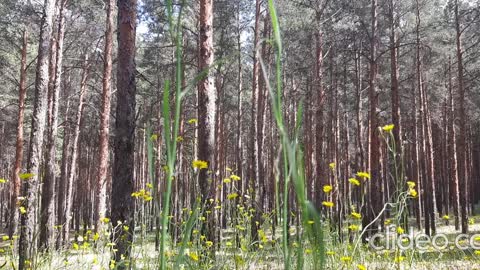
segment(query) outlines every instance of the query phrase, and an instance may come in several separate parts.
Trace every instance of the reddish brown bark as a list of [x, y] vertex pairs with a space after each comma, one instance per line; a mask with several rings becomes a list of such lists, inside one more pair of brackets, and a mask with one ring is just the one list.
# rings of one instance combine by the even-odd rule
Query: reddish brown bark
[[113, 37], [114, 25], [113, 16], [115, 1], [113, 0], [109, 0], [107, 4], [107, 8], [104, 55], [104, 61], [102, 87], [102, 107], [100, 125], [99, 147], [98, 166], [98, 173], [96, 185], [95, 214], [94, 218], [96, 231], [100, 230], [103, 223], [99, 220], [106, 215], [106, 203], [107, 183], [109, 160], [109, 139], [110, 115], [111, 103], [110, 105], [111, 93], [112, 59]]
[[27, 57], [28, 35], [27, 31], [24, 29], [22, 41], [21, 62], [20, 75], [19, 92], [18, 115], [15, 161], [12, 178], [13, 184], [13, 191], [11, 195], [11, 208], [10, 213], [9, 236], [11, 237], [18, 232], [17, 231], [19, 220], [19, 212], [17, 208], [18, 198], [20, 195], [21, 181], [19, 175], [21, 171], [23, 156], [23, 146], [24, 134], [23, 129], [25, 113], [26, 86], [27, 78], [27, 71], [26, 73], [27, 65]]

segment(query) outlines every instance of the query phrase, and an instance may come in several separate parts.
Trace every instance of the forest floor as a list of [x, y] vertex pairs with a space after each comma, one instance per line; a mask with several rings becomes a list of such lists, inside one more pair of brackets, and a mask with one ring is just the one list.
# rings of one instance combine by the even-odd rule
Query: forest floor
[[[327, 237], [327, 264], [325, 269], [363, 269], [358, 266], [364, 266], [368, 269], [407, 269], [436, 270], [451, 269], [480, 270], [480, 253], [471, 248], [465, 250], [461, 250], [455, 247], [455, 238], [459, 233], [452, 224], [446, 226], [445, 221], [439, 221], [436, 235], [445, 235], [448, 240], [448, 247], [439, 250], [429, 246], [428, 250], [421, 251], [413, 249], [403, 252], [401, 256], [396, 255], [398, 250], [387, 250], [375, 251], [371, 247], [361, 246], [355, 254], [351, 255], [355, 242], [351, 244], [331, 244], [333, 234]], [[276, 240], [256, 251], [249, 251], [241, 248], [231, 247], [225, 247], [223, 243], [232, 240], [232, 233], [228, 231], [223, 231], [222, 246], [216, 253], [215, 260], [201, 264], [201, 260], [192, 260], [191, 255], [193, 251], [188, 249], [185, 252], [187, 259], [181, 269], [230, 269], [275, 270], [284, 268], [280, 240], [281, 231], [277, 230]], [[83, 269], [100, 270], [115, 269], [110, 260], [110, 247], [108, 243], [96, 244], [85, 239], [80, 241], [75, 242], [70, 249], [42, 254], [37, 257], [38, 270], [76, 270]], [[134, 269], [158, 269], [158, 254], [155, 250], [154, 235], [148, 235], [144, 238], [138, 237], [133, 249]], [[0, 234], [0, 269], [17, 269], [11, 264], [18, 261], [17, 252], [13, 250], [12, 240], [6, 238], [5, 234]], [[475, 217], [476, 223], [469, 226], [470, 231], [468, 235], [475, 238], [476, 245], [480, 247], [480, 217]], [[351, 262], [342, 261], [346, 256], [351, 256]], [[305, 260], [306, 269], [308, 269], [309, 258]], [[273, 238], [270, 233], [266, 233], [268, 240]], [[422, 233], [415, 229], [412, 235]]]

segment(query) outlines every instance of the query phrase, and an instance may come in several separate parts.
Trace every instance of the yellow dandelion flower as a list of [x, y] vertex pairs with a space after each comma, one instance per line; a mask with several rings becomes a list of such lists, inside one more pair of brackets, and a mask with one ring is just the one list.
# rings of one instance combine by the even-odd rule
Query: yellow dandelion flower
[[360, 181], [359, 181], [355, 178], [350, 178], [348, 179], [349, 183], [350, 183], [357, 186], [360, 186]]
[[225, 178], [223, 181], [223, 183], [227, 183], [225, 184], [230, 183], [231, 183], [231, 179], [229, 178]]
[[106, 217], [102, 217], [104, 218], [101, 218], [101, 221], [104, 223], [109, 223], [110, 221], [110, 219]]
[[326, 207], [331, 208], [334, 206], [334, 203], [329, 201], [324, 201], [323, 200], [322, 205]]
[[323, 187], [323, 191], [324, 193], [328, 193], [332, 191], [333, 189], [334, 188], [330, 185], [324, 185]]
[[331, 170], [335, 170], [336, 165], [335, 162], [331, 162], [333, 163], [329, 163], [329, 166]]
[[227, 199], [230, 200], [232, 200], [238, 197], [239, 196], [238, 193], [231, 193], [227, 195]]
[[356, 219], [361, 219], [362, 215], [361, 217], [361, 214], [354, 211], [351, 213], [351, 216]]
[[357, 225], [353, 224], [349, 226], [348, 225], [348, 229], [351, 231], [355, 231], [353, 232], [358, 231], [359, 231], [359, 226]]
[[199, 121], [195, 118], [190, 119], [188, 120], [188, 124], [195, 124]]
[[442, 218], [442, 219], [447, 220], [451, 219], [450, 218], [449, 215], [444, 215]]
[[4, 235], [2, 238], [3, 241], [8, 241], [10, 239], [8, 235]]
[[356, 176], [357, 175], [359, 177], [365, 179], [363, 180], [369, 179], [371, 178], [370, 173], [366, 172], [364, 172], [360, 171], [362, 172], [357, 172]]
[[390, 125], [386, 125], [382, 127], [382, 130], [386, 132], [390, 132], [394, 129], [394, 125], [392, 124], [388, 124]]
[[411, 189], [415, 188], [416, 184], [415, 182], [411, 181], [407, 181], [407, 184], [410, 189]]
[[100, 236], [98, 232], [93, 235], [93, 240], [96, 241], [100, 238]]
[[22, 214], [26, 214], [27, 212], [25, 207], [24, 206], [20, 206], [19, 209], [20, 213]]
[[208, 162], [200, 160], [195, 160], [192, 162], [192, 166], [193, 168], [202, 169], [207, 169], [208, 167]]
[[27, 180], [35, 176], [35, 174], [33, 173], [21, 173], [23, 174], [19, 174], [19, 178], [22, 180]]
[[208, 248], [213, 246], [213, 242], [211, 241], [206, 241], [205, 244]]
[[187, 255], [194, 261], [199, 261], [199, 257], [197, 253], [195, 252], [191, 252]]
[[390, 219], [386, 219], [384, 222], [385, 225], [390, 225], [391, 224], [391, 220]]
[[176, 139], [177, 142], [183, 142], [184, 140], [185, 139], [181, 136], [178, 136]]
[[395, 263], [399, 263], [403, 261], [404, 261], [405, 257], [403, 256], [396, 256], [394, 260]]
[[399, 226], [399, 228], [398, 226], [396, 230], [398, 234], [403, 234], [404, 233], [404, 229], [403, 228]]
[[235, 180], [233, 181], [238, 181], [242, 179], [238, 176], [234, 174], [232, 174], [231, 176], [230, 174], [230, 179]]
[[362, 265], [363, 264], [358, 264], [357, 267], [358, 270], [367, 270], [366, 266]]
[[341, 261], [345, 263], [350, 263], [352, 260], [352, 258], [348, 256], [344, 256], [340, 258]]
[[409, 189], [409, 195], [414, 198], [416, 198], [418, 195], [417, 191], [414, 189]]

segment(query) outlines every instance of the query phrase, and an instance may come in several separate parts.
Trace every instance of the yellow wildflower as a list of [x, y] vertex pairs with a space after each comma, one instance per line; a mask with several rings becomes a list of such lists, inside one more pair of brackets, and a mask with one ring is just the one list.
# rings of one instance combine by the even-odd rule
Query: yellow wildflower
[[178, 136], [176, 139], [177, 142], [181, 142], [185, 140], [184, 139], [182, 136]]
[[335, 255], [335, 252], [333, 251], [327, 251], [326, 254], [327, 255], [331, 256]]
[[230, 200], [232, 200], [238, 197], [239, 196], [238, 193], [231, 193], [227, 195], [227, 199]]
[[349, 226], [348, 225], [348, 229], [351, 231], [359, 231], [359, 226], [354, 224], [353, 224]]
[[35, 174], [31, 173], [21, 173], [23, 174], [19, 174], [19, 178], [22, 180], [27, 180], [35, 176]]
[[225, 184], [230, 183], [231, 183], [231, 179], [229, 178], [225, 178], [223, 181], [223, 183], [227, 183]]
[[329, 163], [329, 166], [331, 170], [335, 170], [336, 165], [335, 162], [331, 162], [333, 163]]
[[211, 241], [206, 241], [205, 243], [208, 248], [213, 246], [213, 242]]
[[363, 180], [369, 179], [371, 178], [370, 174], [368, 172], [364, 172], [360, 171], [362, 172], [357, 172], [356, 176], [357, 175], [359, 177], [365, 179]]
[[231, 176], [230, 174], [230, 179], [235, 180], [233, 181], [238, 181], [242, 179], [238, 176], [234, 174], [232, 174]]
[[110, 221], [110, 219], [106, 217], [102, 217], [104, 218], [101, 218], [101, 221], [104, 223], [109, 223]]
[[334, 188], [330, 185], [324, 185], [323, 188], [324, 193], [328, 193], [332, 191], [333, 189]]
[[195, 124], [199, 121], [197, 119], [193, 118], [188, 120], [188, 124]]
[[354, 211], [351, 213], [351, 216], [356, 219], [361, 219], [361, 214]]
[[147, 188], [152, 189], [153, 189], [153, 184], [152, 183], [148, 183], [146, 184]]
[[414, 198], [416, 198], [418, 194], [416, 190], [414, 189], [409, 189], [409, 195]]
[[199, 257], [197, 253], [195, 252], [191, 252], [187, 255], [194, 261], [199, 261]]
[[21, 214], [26, 214], [27, 212], [25, 207], [24, 206], [20, 206], [19, 209]]
[[399, 228], [398, 226], [396, 230], [398, 234], [403, 234], [404, 233], [404, 229], [403, 228], [399, 226]]
[[388, 124], [390, 125], [386, 125], [382, 127], [382, 130], [386, 132], [390, 132], [394, 129], [394, 125], [392, 124]]
[[451, 219], [450, 218], [448, 215], [444, 215], [442, 218], [442, 219], [447, 220]]
[[410, 189], [411, 189], [415, 188], [416, 184], [415, 182], [411, 181], [407, 181], [407, 184]]
[[352, 258], [348, 256], [344, 256], [340, 258], [341, 261], [345, 263], [350, 263], [352, 260]]
[[348, 179], [349, 183], [350, 183], [357, 186], [360, 186], [360, 181], [359, 181], [355, 178], [350, 178]]
[[192, 166], [193, 168], [202, 169], [207, 169], [208, 167], [208, 162], [200, 160], [195, 160], [192, 162]]
[[1, 178], [0, 179], [0, 183], [2, 184], [8, 182], [8, 180]]
[[322, 205], [326, 207], [331, 208], [334, 206], [334, 203], [329, 201], [324, 201], [323, 200]]
[[312, 225], [315, 223], [313, 220], [309, 220], [308, 222], [307, 220], [307, 224]]
[[358, 264], [357, 267], [358, 270], [367, 270], [366, 266], [362, 265], [363, 264]]
[[396, 262], [394, 263], [399, 263], [403, 261], [405, 258], [404, 256], [396, 256], [394, 260]]
[[4, 235], [2, 238], [3, 241], [8, 241], [10, 239], [8, 235]]

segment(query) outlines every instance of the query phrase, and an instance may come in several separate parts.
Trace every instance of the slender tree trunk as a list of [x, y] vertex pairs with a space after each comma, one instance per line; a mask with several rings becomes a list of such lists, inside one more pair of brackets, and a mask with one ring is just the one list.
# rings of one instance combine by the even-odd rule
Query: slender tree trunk
[[27, 75], [27, 57], [28, 35], [27, 30], [24, 30], [23, 34], [22, 43], [21, 60], [20, 77], [19, 92], [18, 115], [15, 161], [12, 178], [13, 182], [13, 191], [11, 195], [11, 206], [10, 213], [9, 236], [11, 237], [17, 233], [19, 220], [19, 212], [17, 207], [18, 199], [20, 195], [21, 181], [19, 175], [21, 171], [23, 156], [23, 146], [24, 134], [23, 130], [25, 110], [26, 89]]
[[40, 191], [40, 185], [41, 181], [40, 174], [40, 168], [42, 156], [42, 150], [47, 112], [47, 105], [48, 83], [49, 79], [48, 68], [51, 38], [53, 29], [53, 20], [55, 5], [55, 0], [45, 0], [40, 30], [40, 34], [37, 63], [35, 86], [35, 95], [30, 140], [27, 163], [27, 172], [34, 175], [25, 182], [23, 189], [23, 195], [25, 199], [22, 204], [26, 211], [21, 217], [21, 224], [19, 250], [19, 270], [23, 270], [33, 266], [37, 247], [37, 240], [36, 236], [37, 232], [38, 195]]
[[[118, 251], [114, 253], [115, 259], [118, 263], [123, 257], [128, 258], [130, 253], [134, 223], [134, 201], [131, 195], [134, 188], [134, 160], [135, 110], [136, 102], [135, 97], [136, 91], [135, 68], [136, 30], [137, 8], [137, 0], [117, 0], [118, 14], [118, 58], [117, 81], [117, 96], [116, 115], [115, 132], [114, 163], [112, 176], [111, 219], [113, 224], [120, 222], [128, 226], [128, 230], [124, 230], [120, 225], [116, 230], [115, 235], [112, 240], [116, 243], [116, 247]], [[119, 269], [125, 269], [128, 267], [123, 263], [119, 263]]]
[[[198, 121], [199, 125], [198, 134], [198, 158], [208, 163], [209, 168], [215, 168], [214, 161], [215, 125], [216, 113], [216, 92], [214, 82], [214, 74], [210, 69], [214, 61], [213, 34], [213, 0], [200, 0], [200, 38], [199, 71], [202, 72], [209, 70], [207, 76], [198, 82]], [[213, 183], [209, 183], [209, 178], [214, 176], [209, 175], [207, 169], [202, 169], [199, 173], [199, 183], [201, 191], [202, 199], [204, 203], [211, 199], [215, 198], [215, 193], [216, 185], [214, 178]], [[206, 230], [205, 234], [210, 241], [215, 241], [214, 219], [210, 218], [208, 228], [203, 228]]]
[[95, 214], [94, 220], [96, 231], [101, 231], [103, 222], [99, 219], [106, 217], [106, 205], [107, 183], [109, 160], [109, 139], [110, 117], [111, 103], [110, 105], [111, 95], [112, 60], [113, 35], [114, 27], [113, 17], [115, 2], [114, 0], [109, 0], [107, 4], [107, 11], [105, 36], [104, 59], [103, 76], [102, 85], [103, 89], [102, 96], [102, 107], [100, 125], [98, 172], [96, 183]]
[[[377, 91], [378, 62], [377, 55], [378, 44], [377, 21], [377, 0], [371, 0], [371, 7], [372, 20], [371, 29], [371, 40], [369, 86], [369, 100], [370, 104], [369, 111], [369, 127], [368, 160], [369, 166], [368, 166], [371, 177], [367, 184], [368, 185], [370, 200], [370, 205], [365, 208], [363, 223], [365, 225], [373, 221], [375, 217], [379, 214], [381, 199], [381, 189], [377, 182], [381, 180], [380, 176], [379, 155], [380, 157], [379, 146], [377, 111], [376, 113], [378, 100]], [[370, 231], [371, 233], [375, 233], [376, 229], [376, 225], [374, 225]], [[365, 234], [366, 237], [369, 234]]]
[[459, 98], [457, 115], [459, 122], [459, 134], [457, 142], [458, 166], [458, 173], [459, 189], [463, 194], [460, 198], [460, 208], [462, 233], [468, 233], [467, 202], [467, 194], [464, 193], [467, 181], [466, 166], [466, 134], [465, 95], [464, 82], [463, 78], [464, 74], [462, 44], [462, 33], [459, 15], [459, 1], [455, 0], [455, 5], [454, 9], [455, 15], [456, 43], [456, 51], [458, 75], [458, 100]]
[[53, 84], [51, 96], [51, 114], [47, 135], [47, 145], [45, 158], [46, 166], [42, 192], [40, 244], [41, 248], [49, 249], [53, 245], [54, 239], [55, 207], [55, 189], [56, 177], [55, 173], [56, 167], [56, 142], [58, 131], [58, 119], [59, 97], [61, 89], [61, 81], [63, 57], [63, 49], [65, 29], [65, 18], [64, 11], [67, 0], [62, 0], [60, 4], [59, 11], [58, 33], [55, 53], [55, 57], [52, 50], [52, 59], [55, 58], [54, 73], [49, 75], [53, 80]]

